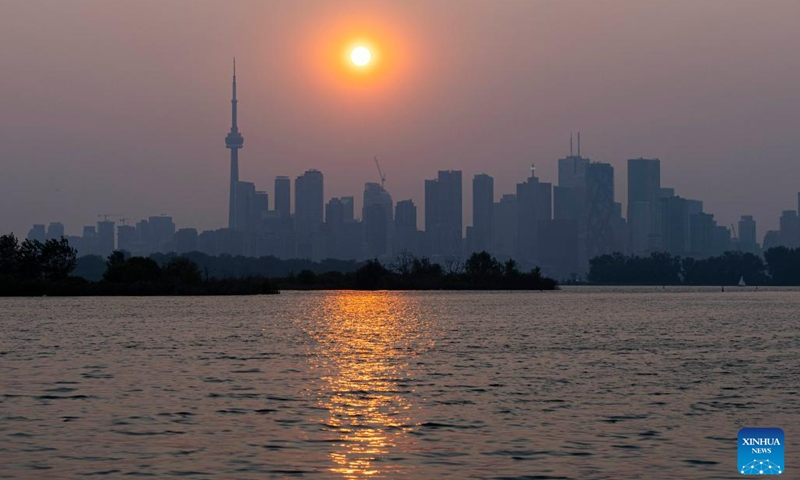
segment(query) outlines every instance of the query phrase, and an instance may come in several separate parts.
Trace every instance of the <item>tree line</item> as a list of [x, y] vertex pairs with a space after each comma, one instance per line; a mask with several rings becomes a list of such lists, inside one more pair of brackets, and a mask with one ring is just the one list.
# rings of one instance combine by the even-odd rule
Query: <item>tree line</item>
[[77, 253], [64, 238], [42, 242], [35, 240], [26, 240], [20, 243], [13, 234], [0, 236], [0, 296], [22, 296], [147, 295], [233, 295], [278, 293], [277, 289], [269, 279], [261, 277], [219, 278], [203, 277], [196, 263], [184, 257], [172, 258], [160, 265], [153, 258], [131, 257], [120, 251], [113, 252], [105, 261], [105, 269], [100, 279], [93, 281], [77, 276], [70, 275], [78, 265]]
[[775, 247], [765, 251], [763, 257], [750, 253], [729, 251], [717, 256], [700, 259], [683, 258], [662, 252], [655, 252], [648, 256], [625, 255], [616, 253], [599, 256], [591, 259], [588, 279], [590, 283], [625, 285], [736, 285], [742, 277], [747, 285], [766, 285], [795, 286], [800, 285], [800, 248]]
[[389, 265], [383, 265], [376, 259], [368, 260], [353, 272], [339, 272], [333, 271], [320, 274], [307, 270], [276, 280], [283, 289], [322, 289], [391, 290], [553, 290], [559, 288], [556, 281], [543, 275], [538, 267], [528, 272], [521, 271], [514, 260], [500, 262], [486, 251], [472, 254], [465, 262], [454, 260], [446, 261], [441, 264], [432, 262], [426, 257], [417, 258], [406, 252], [399, 253]]
[[274, 257], [251, 258], [225, 255], [216, 257], [194, 252], [185, 255], [157, 254], [146, 257], [131, 256], [125, 252], [115, 251], [104, 259], [98, 256], [76, 258], [76, 252], [65, 239], [42, 241], [28, 240], [20, 243], [13, 234], [0, 236], [0, 295], [202, 295], [275, 293], [282, 289], [433, 290], [437, 289], [502, 290], [551, 290], [557, 288], [557, 282], [541, 274], [538, 268], [524, 273], [513, 259], [501, 263], [487, 252], [474, 253], [464, 262], [449, 258], [440, 264], [402, 252], [388, 265], [383, 265], [376, 259], [363, 262], [332, 260], [313, 262], [309, 260], [281, 260]]

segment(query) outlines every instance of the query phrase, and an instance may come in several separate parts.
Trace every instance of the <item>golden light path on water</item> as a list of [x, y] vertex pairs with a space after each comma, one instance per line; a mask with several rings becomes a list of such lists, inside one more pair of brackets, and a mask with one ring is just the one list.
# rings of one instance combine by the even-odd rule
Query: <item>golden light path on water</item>
[[406, 377], [409, 360], [431, 346], [425, 322], [421, 320], [412, 302], [401, 295], [389, 293], [346, 293], [328, 295], [318, 316], [320, 322], [313, 334], [316, 341], [314, 358], [321, 377], [319, 400], [328, 413], [328, 417], [319, 421], [332, 434], [330, 458], [333, 464], [330, 470], [344, 478], [353, 479], [373, 476], [409, 474], [405, 468], [391, 464], [391, 451], [406, 452], [413, 449], [415, 440], [407, 434], [414, 426], [414, 406], [409, 399], [413, 390]]

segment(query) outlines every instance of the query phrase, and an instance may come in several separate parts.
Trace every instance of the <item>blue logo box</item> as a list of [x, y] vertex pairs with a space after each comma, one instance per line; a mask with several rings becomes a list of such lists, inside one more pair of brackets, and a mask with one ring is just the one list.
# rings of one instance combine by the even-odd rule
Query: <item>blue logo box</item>
[[743, 475], [779, 475], [785, 472], [784, 455], [784, 431], [779, 428], [742, 428], [738, 434], [738, 472]]

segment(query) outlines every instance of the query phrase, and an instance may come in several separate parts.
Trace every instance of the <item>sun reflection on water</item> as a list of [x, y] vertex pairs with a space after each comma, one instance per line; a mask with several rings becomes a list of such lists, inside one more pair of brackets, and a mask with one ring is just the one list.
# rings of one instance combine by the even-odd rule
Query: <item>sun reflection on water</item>
[[316, 342], [313, 356], [320, 371], [322, 384], [318, 393], [320, 403], [328, 412], [328, 417], [320, 421], [332, 435], [330, 457], [334, 464], [331, 471], [345, 478], [358, 478], [409, 473], [390, 459], [397, 457], [409, 449], [414, 440], [407, 435], [413, 427], [413, 406], [410, 399], [414, 388], [408, 373], [408, 360], [430, 346], [424, 323], [419, 317], [413, 303], [400, 294], [340, 292], [327, 297], [312, 334]]

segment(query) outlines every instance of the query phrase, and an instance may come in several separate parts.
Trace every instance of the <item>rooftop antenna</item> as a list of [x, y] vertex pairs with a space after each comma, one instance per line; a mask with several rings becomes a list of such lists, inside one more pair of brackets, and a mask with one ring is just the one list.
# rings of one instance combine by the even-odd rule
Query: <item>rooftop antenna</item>
[[577, 134], [577, 151], [578, 157], [581, 157], [581, 146], [580, 135], [580, 131], [578, 131]]
[[573, 155], [573, 134], [574, 133], [570, 132], [570, 157], [574, 156]]

